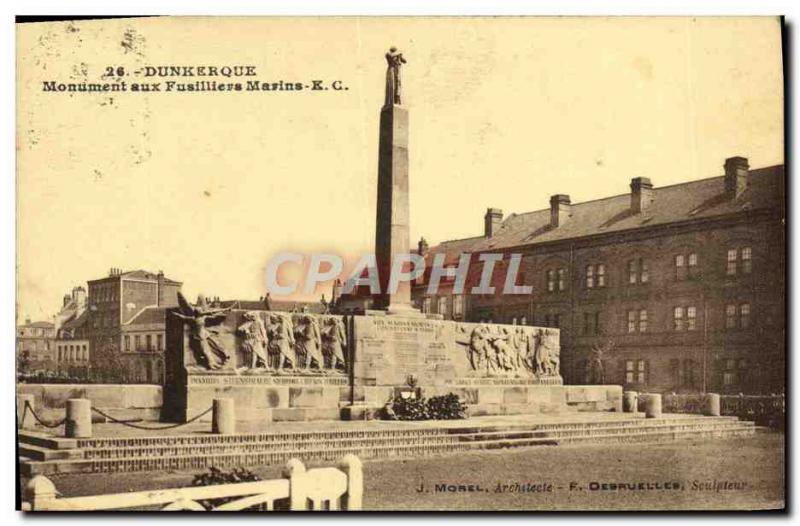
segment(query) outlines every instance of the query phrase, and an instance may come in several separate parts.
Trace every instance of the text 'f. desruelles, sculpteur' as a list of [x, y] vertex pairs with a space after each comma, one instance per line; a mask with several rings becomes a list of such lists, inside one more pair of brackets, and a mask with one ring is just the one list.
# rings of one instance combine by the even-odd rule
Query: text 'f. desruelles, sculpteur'
[[400, 72], [401, 66], [407, 62], [400, 51], [395, 47], [391, 47], [385, 56], [387, 62], [385, 106], [389, 107], [393, 105], [401, 105], [401, 76]]

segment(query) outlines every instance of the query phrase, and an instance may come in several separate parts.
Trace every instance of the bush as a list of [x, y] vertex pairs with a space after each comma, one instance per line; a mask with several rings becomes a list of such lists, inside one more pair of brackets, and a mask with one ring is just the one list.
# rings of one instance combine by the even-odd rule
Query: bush
[[436, 420], [463, 419], [467, 417], [467, 407], [465, 403], [461, 402], [458, 396], [453, 393], [441, 396], [436, 396], [426, 399], [422, 397], [405, 399], [397, 395], [384, 409], [382, 418], [386, 419], [409, 420]]
[[[191, 485], [194, 487], [235, 483], [260, 481], [262, 479], [253, 472], [243, 468], [235, 468], [230, 471], [223, 471], [217, 468], [211, 467], [208, 472], [195, 475]], [[228, 502], [240, 498], [238, 497], [228, 497], [224, 498], [201, 500], [198, 502], [208, 510]]]

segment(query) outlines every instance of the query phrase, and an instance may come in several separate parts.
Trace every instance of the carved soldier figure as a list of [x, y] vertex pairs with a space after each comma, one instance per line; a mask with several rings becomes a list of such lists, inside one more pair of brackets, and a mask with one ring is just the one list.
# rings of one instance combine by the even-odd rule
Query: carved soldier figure
[[554, 331], [546, 330], [546, 336], [548, 352], [547, 354], [548, 360], [547, 374], [550, 375], [556, 376], [560, 374], [560, 349], [558, 343], [558, 334]]
[[389, 107], [395, 104], [401, 105], [401, 82], [400, 67], [407, 62], [400, 51], [395, 47], [391, 47], [385, 56], [387, 62], [385, 106]]
[[540, 375], [546, 374], [547, 365], [549, 361], [549, 349], [546, 342], [547, 338], [547, 334], [543, 329], [539, 329], [535, 337], [535, 346], [533, 358], [533, 369], [535, 374]]
[[279, 370], [291, 367], [296, 367], [296, 356], [294, 352], [295, 341], [292, 322], [287, 315], [276, 313], [270, 316], [270, 324], [267, 331], [268, 337], [268, 366], [270, 369]]
[[307, 370], [315, 363], [317, 369], [323, 368], [323, 361], [321, 351], [321, 336], [319, 326], [315, 317], [305, 314], [300, 317], [300, 318], [294, 329], [296, 354], [299, 362], [296, 367], [302, 367]]
[[[473, 328], [468, 338], [456, 338], [457, 343], [465, 345], [467, 349], [467, 356], [472, 370], [478, 371], [483, 367], [488, 357], [488, 342], [486, 338], [488, 331], [485, 325], [479, 324]], [[461, 333], [465, 331], [465, 327], [461, 325], [460, 329]]]
[[181, 312], [172, 312], [172, 314], [181, 319], [190, 326], [190, 347], [198, 364], [208, 369], [214, 370], [223, 367], [230, 358], [230, 355], [216, 338], [218, 331], [212, 327], [222, 322], [232, 307], [224, 308], [209, 308], [203, 295], [198, 296], [197, 304], [193, 307], [180, 292], [177, 292]]
[[241, 345], [242, 350], [251, 357], [250, 365], [250, 369], [255, 369], [259, 367], [269, 367], [266, 350], [268, 339], [266, 327], [258, 313], [253, 311], [244, 313], [243, 317], [245, 321], [237, 328], [237, 332], [241, 334], [243, 338]]
[[341, 319], [333, 317], [329, 317], [324, 322], [324, 327], [322, 331], [322, 351], [325, 362], [325, 367], [332, 370], [345, 370], [346, 363], [344, 351], [346, 347], [346, 336], [343, 323]]

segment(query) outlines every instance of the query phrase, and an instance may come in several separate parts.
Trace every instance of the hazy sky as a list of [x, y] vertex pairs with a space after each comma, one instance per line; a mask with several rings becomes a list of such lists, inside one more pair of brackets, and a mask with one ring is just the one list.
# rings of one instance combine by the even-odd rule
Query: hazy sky
[[[639, 18], [353, 19], [183, 18], [18, 25], [18, 303], [22, 317], [47, 318], [59, 309], [61, 296], [73, 286], [106, 275], [109, 268], [160, 270], [182, 282], [189, 298], [200, 292], [230, 298], [258, 298], [264, 291], [263, 267], [277, 250], [326, 250], [347, 255], [372, 250], [374, 237], [378, 119], [384, 95], [385, 50], [397, 45], [409, 60], [403, 71], [404, 104], [410, 111], [411, 245], [423, 234], [430, 243], [481, 234], [486, 207], [519, 213], [548, 207], [549, 195], [566, 192], [576, 202], [628, 192], [631, 177], [647, 176], [656, 187], [721, 174], [724, 158], [743, 154], [753, 167], [783, 163], [783, 101], [780, 26], [775, 18]], [[132, 70], [149, 65], [255, 65], [261, 81], [341, 80], [349, 91], [304, 92], [56, 94], [42, 92], [42, 81], [98, 81], [108, 65]]]

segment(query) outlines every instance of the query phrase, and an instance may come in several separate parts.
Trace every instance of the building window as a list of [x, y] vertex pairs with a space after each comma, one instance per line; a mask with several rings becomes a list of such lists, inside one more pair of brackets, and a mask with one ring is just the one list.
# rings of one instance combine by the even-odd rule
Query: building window
[[743, 303], [739, 305], [733, 304], [726, 305], [726, 320], [725, 325], [726, 329], [735, 329], [737, 328], [746, 329], [750, 327], [751, 321], [750, 316], [751, 312], [750, 303]]
[[648, 324], [648, 314], [646, 309], [641, 309], [637, 310], [629, 310], [627, 313], [627, 333], [646, 332]]
[[587, 289], [600, 288], [605, 286], [605, 268], [604, 264], [598, 264], [596, 265], [592, 264], [585, 267], [585, 285]]
[[438, 310], [438, 314], [442, 314], [441, 315], [446, 317], [447, 311], [447, 296], [442, 296], [438, 298], [438, 304], [437, 306]]
[[736, 310], [736, 305], [732, 304], [728, 304], [726, 307], [726, 321], [725, 325], [726, 329], [731, 329], [736, 328], [737, 322], [736, 324], [737, 319], [736, 314], [737, 308]]
[[163, 343], [163, 335], [161, 334], [157, 334], [156, 338], [157, 344], [157, 350], [160, 351], [164, 350]]
[[736, 275], [738, 271], [744, 274], [749, 274], [752, 269], [752, 252], [751, 247], [734, 248], [727, 251], [726, 275], [731, 276]]
[[626, 360], [625, 365], [625, 383], [629, 384], [634, 382], [642, 384], [645, 384], [647, 379], [647, 365], [645, 360]]
[[124, 338], [124, 349], [126, 352], [130, 352], [131, 350], [130, 343], [131, 343], [130, 339], [130, 335], [125, 335]]
[[453, 318], [461, 318], [463, 315], [463, 307], [464, 299], [462, 295], [454, 295], [453, 298]]
[[692, 306], [686, 307], [686, 327], [688, 331], [692, 331], [696, 330], [696, 307]]
[[564, 291], [566, 288], [566, 270], [562, 268], [557, 269], [551, 269], [546, 271], [547, 289], [548, 292]]
[[628, 280], [629, 284], [641, 284], [649, 282], [649, 270], [647, 262], [641, 258], [628, 261]]
[[752, 269], [751, 247], [742, 247], [741, 252], [742, 272], [746, 274], [750, 273]]
[[683, 318], [684, 311], [683, 307], [675, 307], [673, 313], [673, 329], [676, 331], [684, 331], [684, 316]]
[[675, 276], [678, 281], [695, 278], [697, 273], [697, 265], [698, 259], [696, 253], [691, 253], [687, 254], [679, 254], [674, 257], [675, 269]]
[[148, 333], [145, 337], [145, 350], [148, 351], [152, 351], [152, 336]]
[[425, 313], [430, 313], [431, 309], [431, 301], [430, 297], [426, 297], [423, 299], [422, 308], [422, 312]]
[[678, 306], [673, 308], [673, 329], [676, 331], [681, 331], [685, 330], [692, 331], [696, 329], [696, 307], [692, 306], [684, 307]]
[[737, 378], [736, 363], [734, 359], [725, 360], [725, 367], [723, 373], [723, 385], [727, 386], [731, 386], [737, 384]]
[[750, 324], [750, 303], [744, 303], [739, 305], [739, 324], [740, 328], [745, 329], [749, 328]]
[[596, 335], [600, 333], [600, 312], [584, 312], [584, 335]]
[[136, 351], [140, 351], [141, 349], [141, 340], [140, 335], [135, 335], [134, 338], [134, 350]]

